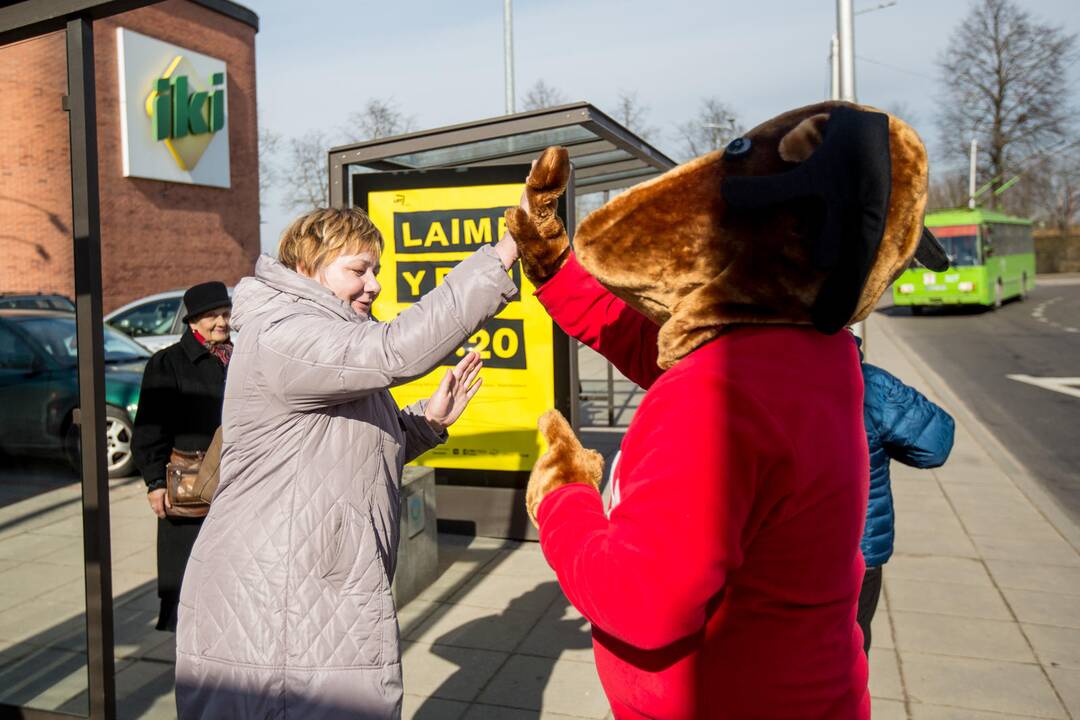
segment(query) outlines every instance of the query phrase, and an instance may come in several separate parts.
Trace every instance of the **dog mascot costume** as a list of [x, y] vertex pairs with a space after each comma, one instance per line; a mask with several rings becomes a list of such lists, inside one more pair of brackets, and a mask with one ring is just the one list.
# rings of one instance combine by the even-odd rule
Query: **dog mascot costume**
[[597, 671], [617, 718], [870, 718], [867, 666], [856, 621], [856, 603], [864, 570], [859, 548], [867, 504], [868, 466], [859, 353], [845, 326], [864, 318], [911, 257], [941, 270], [948, 259], [922, 224], [927, 194], [927, 153], [915, 132], [899, 119], [862, 106], [830, 101], [784, 113], [714, 152], [627, 191], [585, 218], [572, 248], [555, 210], [570, 171], [566, 150], [551, 147], [536, 161], [527, 183], [528, 211], [513, 207], [506, 216], [539, 299], [562, 329], [598, 351], [647, 392], [623, 440], [607, 514], [598, 491], [603, 466], [599, 454], [583, 448], [562, 416], [552, 410], [540, 419], [550, 448], [536, 463], [527, 490], [527, 508], [538, 528], [542, 549], [569, 600], [592, 623]]

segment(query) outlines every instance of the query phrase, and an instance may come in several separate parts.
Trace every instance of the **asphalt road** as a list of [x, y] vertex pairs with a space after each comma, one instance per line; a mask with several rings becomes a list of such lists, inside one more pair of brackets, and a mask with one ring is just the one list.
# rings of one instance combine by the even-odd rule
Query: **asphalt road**
[[[904, 340], [943, 377], [980, 420], [1057, 499], [1072, 518], [1080, 524], [1080, 276], [1039, 277], [1038, 285], [1024, 302], [1011, 301], [998, 310], [931, 310], [921, 317], [912, 316], [907, 308], [887, 307], [878, 310], [894, 318], [893, 326]], [[1029, 376], [1027, 383], [1007, 377], [1011, 374]]]

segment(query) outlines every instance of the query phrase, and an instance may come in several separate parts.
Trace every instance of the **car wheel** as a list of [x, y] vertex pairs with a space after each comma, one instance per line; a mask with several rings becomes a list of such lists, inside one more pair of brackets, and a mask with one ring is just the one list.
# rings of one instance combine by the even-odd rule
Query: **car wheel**
[[128, 414], [122, 409], [111, 406], [106, 406], [106, 454], [109, 478], [127, 477], [133, 474], [135, 467], [132, 446], [133, 424]]
[[[108, 476], [111, 479], [131, 476], [135, 471], [135, 467], [132, 446], [133, 423], [125, 410], [112, 406], [106, 406], [106, 457]], [[65, 434], [65, 455], [69, 463], [78, 472], [81, 467], [81, 447], [79, 427], [71, 421]]]

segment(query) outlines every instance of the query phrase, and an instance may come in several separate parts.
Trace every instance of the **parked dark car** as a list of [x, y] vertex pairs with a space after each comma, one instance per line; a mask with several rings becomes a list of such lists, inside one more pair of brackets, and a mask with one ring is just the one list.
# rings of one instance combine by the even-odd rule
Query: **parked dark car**
[[66, 296], [55, 294], [32, 294], [0, 293], [0, 309], [36, 309], [59, 310], [74, 312], [76, 308], [74, 302]]
[[[79, 432], [73, 421], [73, 411], [78, 405], [76, 328], [74, 313], [48, 310], [0, 309], [0, 449], [11, 455], [63, 456], [77, 468], [79, 461]], [[135, 472], [131, 446], [133, 419], [136, 413], [143, 369], [151, 353], [125, 335], [106, 325], [104, 331], [106, 374], [106, 426], [108, 471], [110, 477], [126, 477]]]

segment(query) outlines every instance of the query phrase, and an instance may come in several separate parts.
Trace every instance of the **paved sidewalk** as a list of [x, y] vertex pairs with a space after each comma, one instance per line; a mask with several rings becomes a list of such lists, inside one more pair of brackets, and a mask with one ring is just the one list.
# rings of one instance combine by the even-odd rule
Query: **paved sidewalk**
[[[870, 675], [875, 718], [943, 719], [1080, 718], [1080, 531], [1068, 521], [927, 367], [892, 340], [887, 317], [876, 315], [869, 321], [869, 357], [950, 410], [958, 420], [956, 448], [945, 469], [920, 472], [893, 465], [897, 508], [897, 553], [886, 567], [883, 598], [875, 623]], [[439, 580], [399, 612], [404, 649], [405, 717], [423, 719], [610, 718], [594, 668], [587, 622], [567, 603], [536, 544], [441, 535]], [[85, 713], [85, 660], [78, 488], [70, 484], [0, 508], [0, 702]], [[174, 646], [170, 635], [153, 630], [157, 604], [154, 585], [154, 524], [140, 482], [113, 483], [112, 499], [119, 717], [173, 718], [172, 679]], [[643, 393], [616, 374], [616, 426], [608, 428], [604, 361], [582, 350], [583, 391], [592, 398], [583, 409], [583, 439], [610, 458]]]
[[942, 382], [910, 349], [895, 342], [886, 316], [876, 313], [868, 323], [868, 360], [887, 369], [951, 412], [957, 421], [956, 440], [950, 461], [938, 471], [917, 471], [892, 463], [897, 522], [896, 554], [885, 567], [883, 596], [872, 633], [871, 684], [876, 718], [945, 719], [1080, 718], [1080, 558], [1077, 529]]

